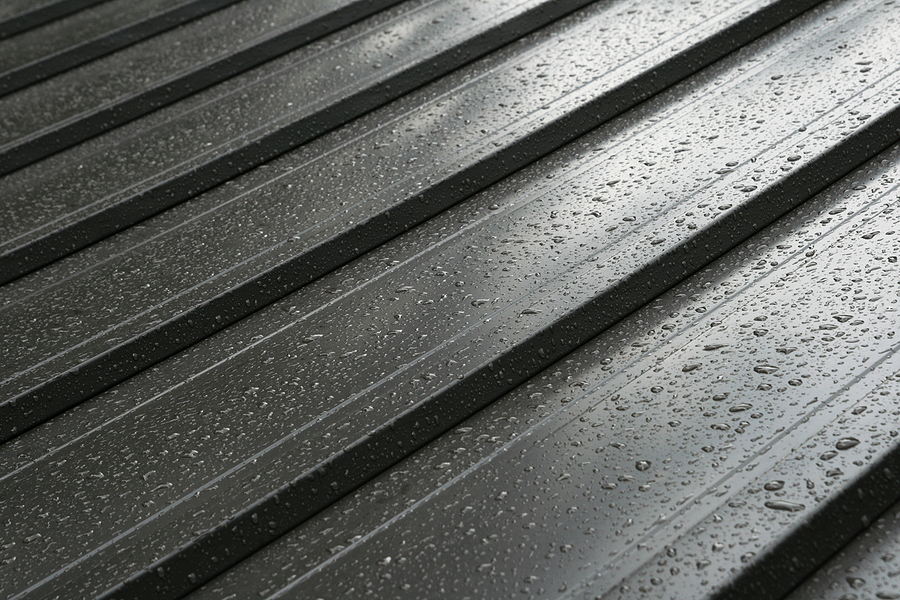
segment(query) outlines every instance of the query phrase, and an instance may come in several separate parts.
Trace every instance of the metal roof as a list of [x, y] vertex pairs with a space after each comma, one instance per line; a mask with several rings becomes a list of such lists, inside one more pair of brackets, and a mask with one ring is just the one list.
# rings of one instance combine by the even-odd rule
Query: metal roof
[[899, 499], [898, 228], [900, 5], [890, 1], [728, 0], [630, 2], [613, 0], [215, 1], [99, 2], [11, 3], [0, 11], [0, 396], [0, 595], [11, 598], [421, 598], [777, 598], [824, 593], [817, 582], [846, 566], [818, 568]]

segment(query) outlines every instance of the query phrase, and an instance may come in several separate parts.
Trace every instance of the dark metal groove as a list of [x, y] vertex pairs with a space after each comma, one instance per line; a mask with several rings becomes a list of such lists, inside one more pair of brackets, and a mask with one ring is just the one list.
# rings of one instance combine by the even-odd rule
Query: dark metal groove
[[[7, 389], [16, 389], [0, 407], [6, 439], [95, 394], [224, 327], [470, 196], [670, 85], [780, 23], [801, 6], [794, 2], [770, 4], [751, 16], [716, 24], [690, 47], [640, 69], [624, 82], [609, 86], [602, 79], [583, 87], [582, 98], [560, 101], [561, 107], [538, 111], [533, 118], [503, 124], [516, 133], [482, 141], [474, 152], [472, 146], [447, 156], [416, 179], [428, 182], [426, 186], [385, 192], [376, 211], [364, 205], [339, 229], [319, 227], [269, 248], [255, 261], [261, 267], [244, 268], [243, 282], [228, 270], [218, 277], [229, 281], [228, 288], [217, 287], [188, 304], [178, 303], [164, 310], [160, 304], [140, 307], [142, 312], [153, 308], [143, 320], [151, 322], [144, 327], [129, 323], [132, 337], [124, 338], [121, 331], [99, 329], [91, 334], [92, 339], [101, 333], [115, 341], [101, 345], [88, 356], [77, 346], [70, 353], [75, 359], [62, 360], [50, 371], [43, 369], [30, 374], [22, 367], [21, 383], [6, 384]], [[49, 293], [27, 302], [35, 307], [58, 303]], [[511, 61], [504, 70], [517, 77], [518, 61]], [[28, 318], [9, 316], [11, 325], [28, 322]], [[281, 259], [268, 258], [273, 251], [287, 256]], [[99, 287], [106, 276], [101, 272], [96, 275]], [[141, 288], [148, 282], [138, 279], [133, 285]], [[489, 79], [482, 86], [487, 91], [494, 83]], [[70, 297], [79, 303], [82, 295], [73, 293]], [[474, 98], [485, 94], [474, 88]], [[347, 209], [337, 206], [338, 215]], [[324, 214], [318, 220], [327, 224]]]
[[[191, 0], [163, 10], [139, 21], [117, 27], [89, 40], [79, 39], [76, 44], [66, 47], [47, 56], [35, 57], [24, 63], [20, 62], [0, 73], [0, 97], [89, 61], [111, 53], [149, 37], [234, 3], [240, 0]], [[24, 164], [17, 153], [12, 157], [0, 154], [0, 160], [5, 164], [9, 161], [5, 169], [12, 170]], [[8, 45], [0, 45], [0, 52], [12, 52]], [[48, 35], [39, 30], [32, 35]], [[53, 31], [54, 36], [59, 36], [61, 32]], [[76, 39], [78, 32], [71, 32]], [[9, 171], [0, 171], [3, 175]]]
[[0, 39], [4, 39], [54, 20], [109, 0], [48, 0], [42, 3], [31, 0], [9, 0], [0, 13]]
[[[249, 40], [229, 47], [227, 51], [211, 56], [200, 51], [196, 61], [146, 81], [144, 73], [129, 71], [130, 63], [117, 61], [118, 55], [111, 57], [109, 69], [121, 71], [120, 79], [135, 78], [134, 87], [121, 94], [110, 97], [101, 93], [94, 101], [75, 111], [59, 105], [59, 99], [69, 95], [85, 95], [84, 78], [77, 77], [59, 90], [56, 85], [47, 96], [58, 105], [40, 106], [45, 111], [55, 110], [60, 114], [39, 115], [37, 122], [25, 126], [25, 132], [11, 139], [7, 137], [0, 146], [0, 174], [7, 174], [191, 95], [246, 71], [398, 3], [400, 0], [343, 0], [343, 2], [298, 4], [293, 13], [278, 12], [274, 19], [288, 23]], [[247, 15], [237, 14], [224, 15], [233, 25], [200, 21], [187, 25], [190, 30], [182, 32], [189, 38], [219, 26], [233, 37], [239, 36], [242, 18], [254, 19], [254, 3], [246, 1], [235, 7], [235, 14], [246, 7]], [[26, 104], [36, 99], [29, 95], [20, 99], [10, 96], [8, 111], [20, 106], [22, 111], [29, 110]], [[151, 39], [141, 51], [144, 56], [163, 53], [167, 47], [158, 47], [157, 39]], [[185, 55], [176, 53], [176, 58], [183, 62]], [[164, 56], [170, 62], [178, 62], [170, 56]], [[295, 20], [284, 19], [296, 14]], [[64, 69], [56, 68], [57, 75]]]

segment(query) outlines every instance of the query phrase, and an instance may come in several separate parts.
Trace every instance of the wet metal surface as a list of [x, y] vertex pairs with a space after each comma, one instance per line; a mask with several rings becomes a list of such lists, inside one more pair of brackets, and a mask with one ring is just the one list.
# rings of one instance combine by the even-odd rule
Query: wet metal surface
[[[20, 340], [21, 351], [8, 353], [2, 386], [7, 437], [38, 422], [219, 329], [455, 203], [628, 106], [678, 78], [700, 51], [724, 53], [731, 45], [705, 50], [703, 43], [733, 25], [739, 12], [765, 3], [722, 4], [723, 14], [710, 20], [705, 11], [681, 15], [683, 31], [659, 42], [661, 33], [672, 33], [671, 17], [663, 6], [648, 5], [629, 19], [622, 18], [619, 4], [601, 5], [577, 14], [551, 29], [475, 65], [349, 127], [279, 160], [266, 169], [205, 195], [184, 208], [145, 224], [140, 238], [108, 239], [105, 253], [83, 270], [62, 276], [65, 265], [50, 267], [51, 286], [41, 289], [24, 279], [6, 289], [0, 331], [7, 340]], [[590, 39], [606, 34], [611, 52], [603, 59], [589, 59], [581, 50]], [[44, 319], [50, 332], [37, 344], [29, 343], [33, 319]], [[640, 22], [643, 36], [619, 42]], [[88, 303], [105, 309], [88, 315], [79, 308]], [[548, 66], [571, 65], [555, 76]], [[524, 99], [506, 104], [511, 94]], [[408, 172], [403, 178], [384, 175]]]
[[284, 0], [265, 3], [246, 0], [139, 43], [106, 57], [100, 58], [0, 99], [0, 173], [8, 173], [231, 77], [395, 4], [399, 0]]
[[102, 3], [109, 0], [7, 0], [0, 5], [0, 39], [6, 38], [89, 7]]
[[895, 504], [849, 544], [788, 596], [788, 600], [834, 600], [873, 597], [879, 600], [894, 600], [900, 597], [900, 524], [900, 505]]
[[0, 43], [0, 96], [4, 95], [104, 55], [233, 3], [238, 0], [155, 0], [136, 5], [129, 0], [117, 0], [104, 3], [88, 11], [82, 11], [63, 20], [32, 30]]
[[60, 155], [58, 165], [37, 164], [8, 176], [0, 185], [0, 192], [10, 199], [4, 209], [6, 219], [0, 229], [0, 282], [18, 276], [234, 177], [443, 74], [583, 4], [587, 0], [508, 0], [490, 4], [460, 0], [423, 2], [361, 34], [350, 29], [295, 54], [293, 61], [258, 78], [255, 72], [242, 76], [243, 86], [228, 82], [196, 98], [191, 109], [181, 106], [164, 121], [136, 122]]
[[[474, 597], [593, 598], [779, 598], [786, 594], [900, 497], [894, 418], [900, 405], [898, 323], [900, 64], [896, 55], [900, 6], [890, 0], [631, 2], [417, 0], [353, 19], [353, 1], [333, 8], [356, 23], [337, 31], [325, 5], [284, 17], [289, 29], [305, 18], [320, 39], [105, 133], [0, 178], [5, 284], [0, 289], [0, 418], [3, 427], [0, 449], [0, 596], [12, 598]], [[0, 104], [60, 85], [179, 37], [251, 5], [243, 1], [0, 99]], [[247, 43], [263, 47], [269, 21]], [[236, 56], [234, 42], [210, 50]]]
[[[590, 598], [595, 597], [781, 597], [801, 573], [786, 574], [788, 568], [809, 568], [809, 557], [823, 559], [884, 508], [884, 493], [896, 495], [897, 442], [894, 422], [900, 400], [897, 311], [900, 220], [894, 205], [900, 173], [900, 149], [894, 149], [624, 321], [191, 596], [195, 599], [238, 597], [296, 598], [370, 594], [382, 598], [434, 597], [448, 590], [463, 590], [472, 597]], [[769, 577], [755, 577], [723, 595], [718, 587], [735, 577], [725, 565], [750, 569], [758, 559]], [[818, 550], [766, 556], [779, 539], [796, 531]], [[797, 525], [836, 504], [841, 514], [811, 528]], [[868, 473], [877, 481], [860, 486]]]

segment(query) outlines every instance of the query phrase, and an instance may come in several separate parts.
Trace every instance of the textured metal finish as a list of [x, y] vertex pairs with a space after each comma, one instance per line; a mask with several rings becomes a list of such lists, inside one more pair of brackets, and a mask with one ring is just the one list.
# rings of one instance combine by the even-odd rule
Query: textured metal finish
[[[287, 64], [271, 65], [194, 98], [190, 109], [181, 106], [120, 129], [58, 156], [52, 169], [41, 163], [11, 175], [0, 184], [0, 192], [10, 200], [4, 208], [5, 219], [0, 231], [0, 281], [8, 281], [234, 177], [441, 75], [584, 3], [588, 0], [507, 0], [491, 4], [461, 0], [415, 4], [399, 15], [359, 34], [351, 30], [295, 54]], [[416, 33], [402, 36], [397, 30]]]
[[129, 45], [143, 39], [233, 3], [238, 0], [156, 0], [137, 5], [128, 0], [114, 0], [100, 5], [89, 11], [80, 12], [64, 20], [30, 31], [0, 44], [0, 96], [4, 95]]
[[265, 4], [249, 0], [237, 4], [111, 55], [94, 61], [49, 80], [0, 99], [0, 174], [8, 173], [224, 80], [394, 4], [399, 0], [282, 0]]
[[12, 36], [16, 34], [94, 5], [100, 4], [109, 0], [6, 0], [0, 7], [0, 39]]
[[[100, 90], [72, 111], [72, 123], [88, 123], [102, 96], [118, 106], [183, 75], [189, 86], [98, 130], [87, 129], [12, 166], [1, 180], [4, 284], [0, 289], [2, 443], [0, 447], [0, 595], [11, 598], [458, 597], [781, 598], [899, 497], [896, 443], [887, 422], [897, 410], [898, 220], [895, 211], [900, 160], [899, 5], [889, 0], [828, 1], [746, 0], [659, 2], [533, 0], [315, 4], [312, 0], [263, 19], [273, 5], [242, 1], [5, 96], [0, 105], [28, 108], [28, 98], [47, 98], [19, 121], [60, 132], [61, 98]], [[241, 55], [250, 61], [201, 90], [193, 74]], [[137, 79], [152, 50], [181, 42], [185, 64], [164, 61]], [[307, 32], [282, 57], [267, 43], [290, 31]], [[133, 23], [163, 6], [149, 3], [121, 19]], [[122, 87], [103, 91], [102, 68]]]
[[900, 554], [900, 504], [896, 504], [872, 523], [869, 527], [788, 596], [788, 600], [811, 600], [840, 599], [849, 600], [871, 597], [881, 600], [894, 600], [900, 597], [900, 583], [898, 579], [898, 558]]
[[[706, 10], [681, 15], [682, 32], [673, 32], [663, 4], [645, 8], [660, 18], [643, 18], [642, 37], [623, 41], [638, 19], [621, 19], [618, 5], [602, 5], [572, 17], [551, 30], [421, 91], [396, 107], [375, 114], [276, 163], [269, 170], [212, 193], [179, 212], [151, 222], [137, 239], [110, 240], [97, 260], [64, 277], [49, 275], [53, 284], [41, 290], [14, 285], [4, 293], [0, 336], [21, 342], [7, 357], [0, 414], [6, 438], [92, 395], [221, 328], [457, 202], [605, 120], [730, 49], [754, 32], [745, 26], [737, 36], [731, 30], [747, 21], [737, 9], [772, 9], [777, 3], [723, 4], [723, 14], [710, 19]], [[48, 305], [62, 322], [36, 344], [28, 343], [33, 319], [46, 318]], [[592, 38], [609, 35], [609, 56], [593, 60], [582, 50]], [[105, 307], [104, 311], [71, 319], [85, 303]], [[545, 65], [572, 64], [559, 76], [551, 76]], [[370, 174], [413, 170], [400, 180]], [[160, 275], [157, 265], [171, 261], [180, 266]], [[294, 199], [301, 189], [303, 212]], [[511, 93], [523, 99], [505, 104]], [[752, 12], [757, 22], [773, 24]], [[431, 143], [421, 143], [426, 130]], [[532, 93], [539, 81], [541, 96]], [[485, 121], [494, 127], [486, 136]]]
[[883, 510], [898, 493], [896, 419], [900, 397], [897, 315], [899, 289], [900, 219], [895, 200], [900, 179], [900, 150], [897, 146], [519, 388], [197, 592], [191, 599], [242, 597], [291, 598], [359, 596], [393, 597], [675, 598], [777, 598]]

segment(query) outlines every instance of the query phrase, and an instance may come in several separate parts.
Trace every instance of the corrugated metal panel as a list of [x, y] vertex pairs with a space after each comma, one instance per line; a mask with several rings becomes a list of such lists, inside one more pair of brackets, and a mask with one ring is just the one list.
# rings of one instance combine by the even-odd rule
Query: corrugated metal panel
[[100, 5], [90, 11], [82, 11], [58, 22], [14, 37], [0, 45], [0, 95], [7, 94], [164, 31], [233, 3], [238, 0], [148, 0], [140, 4], [119, 0]]
[[9, 0], [0, 7], [0, 39], [6, 38], [62, 17], [105, 1], [105, 0]]
[[873, 523], [849, 545], [825, 564], [817, 573], [789, 595], [789, 600], [849, 599], [873, 597], [879, 600], [895, 600], [900, 597], [897, 560], [900, 555], [900, 505], [895, 505]]
[[[892, 221], [900, 80], [895, 3], [733, 0], [675, 3], [426, 0], [400, 3], [304, 3], [271, 14], [271, 7], [243, 1], [0, 99], [10, 108], [6, 161], [0, 330], [4, 343], [0, 405], [4, 530], [0, 588], [9, 598], [182, 597], [213, 578], [197, 596], [558, 597], [781, 597], [900, 495], [888, 474], [897, 458], [883, 416], [895, 412], [897, 243]], [[179, 39], [186, 44], [140, 83], [130, 61]], [[98, 91], [74, 109], [59, 99], [94, 87]], [[97, 69], [115, 73], [121, 85], [106, 92]], [[213, 31], [209, 53], [190, 38]], [[91, 126], [107, 109], [123, 116]]]
[[[393, 0], [307, 0], [299, 1], [283, 0], [273, 3], [243, 1], [101, 59], [95, 60], [0, 100], [2, 112], [16, 117], [6, 118], [0, 134], [0, 172], [5, 174], [167, 105], [335, 31], [397, 2]], [[42, 39], [43, 30], [36, 30], [30, 36]]]

